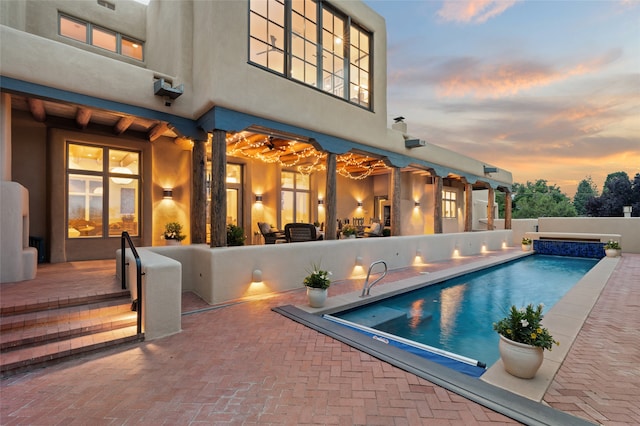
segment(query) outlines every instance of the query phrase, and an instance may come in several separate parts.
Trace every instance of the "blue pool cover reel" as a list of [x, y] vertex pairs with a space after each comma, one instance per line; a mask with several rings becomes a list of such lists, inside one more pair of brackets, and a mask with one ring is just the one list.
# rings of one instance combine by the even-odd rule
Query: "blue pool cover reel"
[[472, 377], [480, 377], [486, 370], [486, 366], [482, 363], [476, 360], [419, 343], [397, 336], [344, 320], [327, 314], [324, 314], [323, 318], [352, 329], [369, 336], [376, 340], [399, 348], [403, 350], [465, 374]]

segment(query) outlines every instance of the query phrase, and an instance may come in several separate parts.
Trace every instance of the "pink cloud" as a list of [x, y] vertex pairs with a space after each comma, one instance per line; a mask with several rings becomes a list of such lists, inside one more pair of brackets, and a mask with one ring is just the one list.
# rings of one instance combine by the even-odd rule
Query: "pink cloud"
[[501, 14], [506, 10], [513, 6], [519, 0], [445, 0], [441, 8], [437, 13], [444, 21], [448, 21], [468, 23], [483, 23], [492, 18]]
[[460, 97], [472, 95], [478, 98], [493, 98], [511, 95], [536, 87], [546, 86], [572, 77], [597, 71], [618, 58], [621, 54], [619, 50], [615, 50], [594, 59], [563, 69], [558, 70], [539, 64], [528, 62], [519, 62], [500, 64], [487, 64], [477, 61], [473, 63], [468, 61], [465, 67], [451, 67], [438, 83], [437, 94], [441, 97]]

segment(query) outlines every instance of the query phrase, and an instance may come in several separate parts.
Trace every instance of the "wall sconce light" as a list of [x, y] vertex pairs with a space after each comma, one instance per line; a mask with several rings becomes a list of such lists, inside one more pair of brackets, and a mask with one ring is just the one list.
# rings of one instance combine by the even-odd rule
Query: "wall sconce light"
[[259, 269], [257, 269], [252, 272], [252, 282], [256, 283], [264, 281], [263, 280], [262, 274], [263, 275], [262, 271]]
[[320, 198], [318, 200], [318, 205], [324, 205], [324, 199]]
[[355, 265], [358, 266], [363, 266], [363, 260], [361, 256], [357, 256], [355, 261]]
[[261, 194], [256, 194], [255, 197], [255, 202], [258, 203], [262, 203], [263, 201], [263, 195]]
[[171, 200], [173, 197], [173, 188], [164, 188], [163, 191], [163, 199]]
[[414, 207], [420, 207], [420, 203], [419, 201], [415, 201], [414, 203]]
[[362, 208], [363, 204], [363, 203], [362, 201], [358, 201], [357, 203], [357, 207], [360, 208]]

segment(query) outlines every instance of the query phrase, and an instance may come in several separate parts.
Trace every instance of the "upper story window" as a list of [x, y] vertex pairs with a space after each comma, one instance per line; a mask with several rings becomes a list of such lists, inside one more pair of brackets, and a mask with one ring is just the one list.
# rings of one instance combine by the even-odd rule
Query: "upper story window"
[[353, 22], [350, 17], [331, 7], [327, 2], [314, 0], [250, 0], [249, 22], [250, 26], [249, 43], [249, 54], [250, 62], [262, 66], [291, 79], [299, 81], [366, 108], [371, 108], [370, 100], [371, 76], [371, 33]]
[[143, 61], [143, 42], [125, 36], [117, 32], [100, 27], [91, 23], [67, 16], [63, 15], [59, 15], [59, 31], [60, 35], [94, 46], [131, 58]]

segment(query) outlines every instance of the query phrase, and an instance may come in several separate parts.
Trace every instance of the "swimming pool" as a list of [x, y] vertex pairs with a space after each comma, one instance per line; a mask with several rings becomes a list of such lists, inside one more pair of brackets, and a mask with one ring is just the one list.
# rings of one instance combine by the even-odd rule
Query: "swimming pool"
[[543, 303], [547, 311], [599, 261], [594, 259], [574, 258], [540, 255], [534, 255], [484, 270], [469, 274], [343, 312], [332, 314], [337, 318], [364, 325], [383, 332], [466, 357], [491, 365], [499, 358], [497, 333], [492, 329], [492, 323], [500, 319], [511, 305], [523, 306], [529, 303]]

